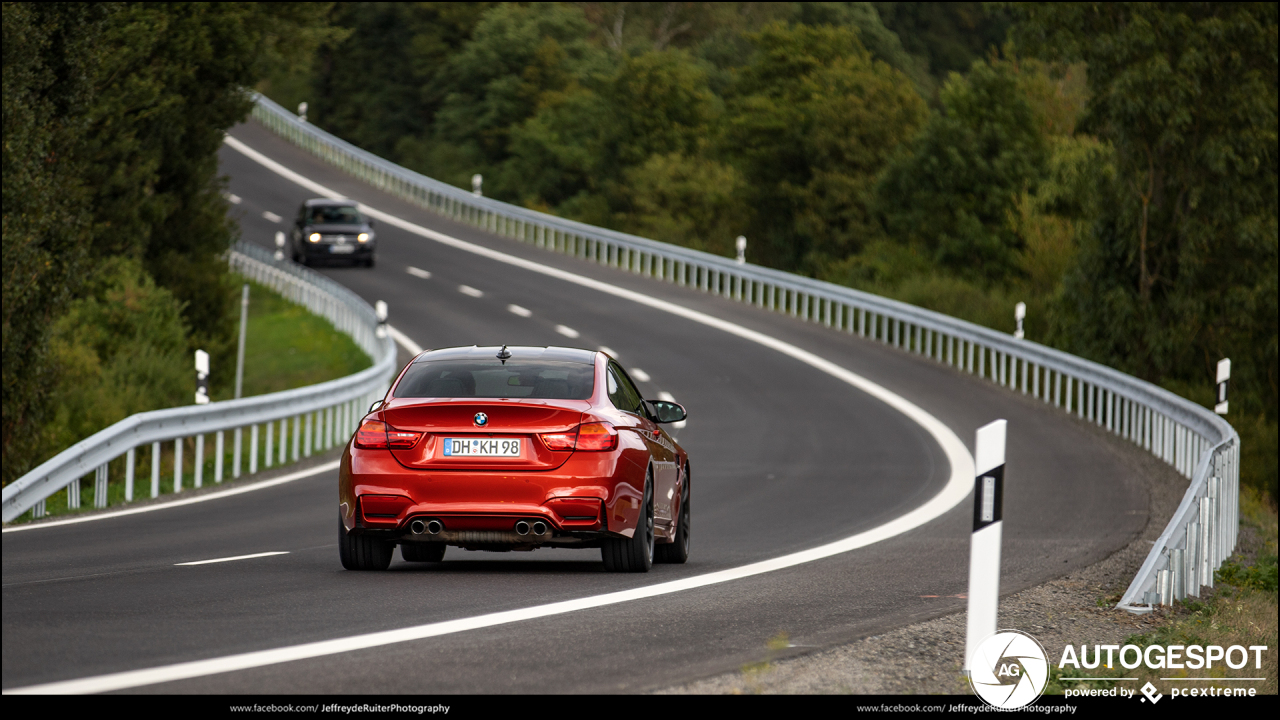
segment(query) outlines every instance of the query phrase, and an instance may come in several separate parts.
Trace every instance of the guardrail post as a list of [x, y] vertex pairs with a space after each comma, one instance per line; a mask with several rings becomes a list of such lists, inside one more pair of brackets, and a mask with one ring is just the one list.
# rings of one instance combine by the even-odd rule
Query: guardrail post
[[156, 498], [160, 493], [160, 471], [161, 445], [159, 441], [152, 442], [151, 459], [151, 497]]
[[241, 476], [242, 442], [243, 438], [242, 427], [236, 427], [233, 431], [232, 474], [232, 479], [237, 479]]
[[258, 446], [259, 426], [255, 422], [250, 428], [249, 456], [248, 461], [249, 469], [248, 471], [250, 475], [257, 473], [258, 457]]
[[194, 488], [202, 488], [204, 453], [204, 442], [205, 438], [204, 433], [200, 433], [195, 436], [194, 479]]
[[132, 502], [133, 498], [134, 490], [135, 458], [135, 447], [130, 447], [126, 454], [125, 500], [127, 502]]
[[312, 430], [313, 419], [314, 413], [309, 412], [304, 415], [304, 423], [305, 423], [303, 443], [303, 457], [311, 457], [313, 435]]
[[295, 415], [292, 420], [292, 461], [297, 462], [301, 456], [301, 436], [302, 420], [301, 415]]
[[288, 418], [281, 418], [279, 422], [280, 423], [278, 448], [278, 461], [280, 465], [286, 464], [288, 442], [287, 441], [287, 434]]
[[67, 489], [67, 507], [73, 509], [80, 508], [80, 479], [78, 476], [75, 480], [68, 484]]
[[175, 460], [174, 464], [173, 487], [174, 493], [179, 493], [182, 491], [183, 471], [183, 438], [179, 437], [174, 440], [174, 454]]
[[274, 421], [269, 421], [265, 424], [264, 445], [264, 468], [270, 468], [273, 466], [274, 454], [273, 456]]
[[106, 462], [95, 469], [95, 483], [94, 506], [97, 508], [105, 508], [108, 504], [108, 477], [109, 467]]
[[215, 446], [214, 471], [214, 479], [216, 484], [220, 484], [223, 480], [224, 470], [224, 456], [225, 452], [224, 443], [224, 431], [220, 430], [216, 432]]

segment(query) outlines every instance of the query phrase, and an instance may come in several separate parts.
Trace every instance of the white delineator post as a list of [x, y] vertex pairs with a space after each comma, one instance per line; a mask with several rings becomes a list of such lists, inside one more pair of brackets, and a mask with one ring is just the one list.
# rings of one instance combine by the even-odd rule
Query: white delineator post
[[736, 252], [737, 250], [736, 260], [737, 264], [745, 264], [745, 251], [747, 244], [747, 239], [743, 236], [738, 236], [735, 242]]
[[284, 258], [284, 249], [286, 242], [286, 238], [284, 232], [278, 230], [275, 234], [274, 241], [277, 248], [273, 256], [275, 261], [282, 261]]
[[1231, 364], [1231, 359], [1223, 359], [1218, 362], [1217, 367], [1216, 381], [1217, 385], [1217, 398], [1214, 410], [1217, 414], [1225, 415], [1228, 411], [1228, 392]]
[[385, 338], [387, 333], [386, 328], [386, 324], [388, 316], [388, 307], [385, 301], [379, 300], [375, 304], [375, 311], [378, 322], [375, 333], [376, 337], [381, 338]]
[[195, 351], [195, 367], [197, 379], [197, 385], [195, 395], [195, 404], [207, 404], [210, 400], [208, 393], [208, 380], [210, 369], [208, 352], [199, 349]]
[[1002, 529], [1002, 507], [1007, 423], [1003, 418], [978, 429], [976, 436], [975, 461], [975, 495], [970, 562], [964, 673], [969, 674], [972, 655], [979, 644], [997, 631], [1000, 562]]
[[1016, 329], [1014, 335], [1016, 339], [1023, 339], [1025, 336], [1023, 323], [1026, 316], [1026, 305], [1022, 302], [1018, 302], [1015, 307], [1015, 313]]

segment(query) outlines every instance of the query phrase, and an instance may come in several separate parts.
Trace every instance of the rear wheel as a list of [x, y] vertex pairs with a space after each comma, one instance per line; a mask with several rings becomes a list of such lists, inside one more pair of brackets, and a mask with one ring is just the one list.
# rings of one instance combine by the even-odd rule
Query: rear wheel
[[686, 467], [685, 480], [683, 484], [676, 535], [672, 543], [657, 545], [655, 549], [655, 561], [661, 563], [684, 564], [687, 560], [689, 555], [691, 524], [690, 503], [691, 485], [688, 472]]
[[405, 543], [400, 546], [402, 558], [408, 562], [441, 562], [444, 556], [446, 548], [445, 543]]
[[366, 535], [348, 533], [340, 517], [339, 524], [339, 549], [341, 562], [344, 568], [350, 570], [384, 570], [389, 567], [395, 546], [393, 542], [370, 537]]
[[607, 539], [602, 547], [602, 557], [606, 570], [610, 572], [647, 572], [652, 566], [654, 559], [654, 520], [652, 490], [653, 486], [651, 470], [646, 477], [641, 516], [632, 538]]

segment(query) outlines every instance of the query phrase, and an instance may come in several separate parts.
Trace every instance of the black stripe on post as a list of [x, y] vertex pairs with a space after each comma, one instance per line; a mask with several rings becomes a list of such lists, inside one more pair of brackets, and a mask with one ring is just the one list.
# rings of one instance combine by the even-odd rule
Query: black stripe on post
[[973, 531], [976, 532], [1002, 519], [1004, 464], [983, 473], [975, 478], [975, 498], [973, 524]]

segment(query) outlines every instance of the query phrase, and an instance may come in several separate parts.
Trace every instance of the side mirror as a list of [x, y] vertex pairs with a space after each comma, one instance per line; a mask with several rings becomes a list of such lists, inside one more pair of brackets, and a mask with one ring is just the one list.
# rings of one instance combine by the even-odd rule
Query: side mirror
[[652, 414], [656, 418], [656, 422], [661, 424], [678, 422], [686, 419], [687, 413], [683, 406], [674, 402], [659, 400], [646, 400], [652, 410]]

